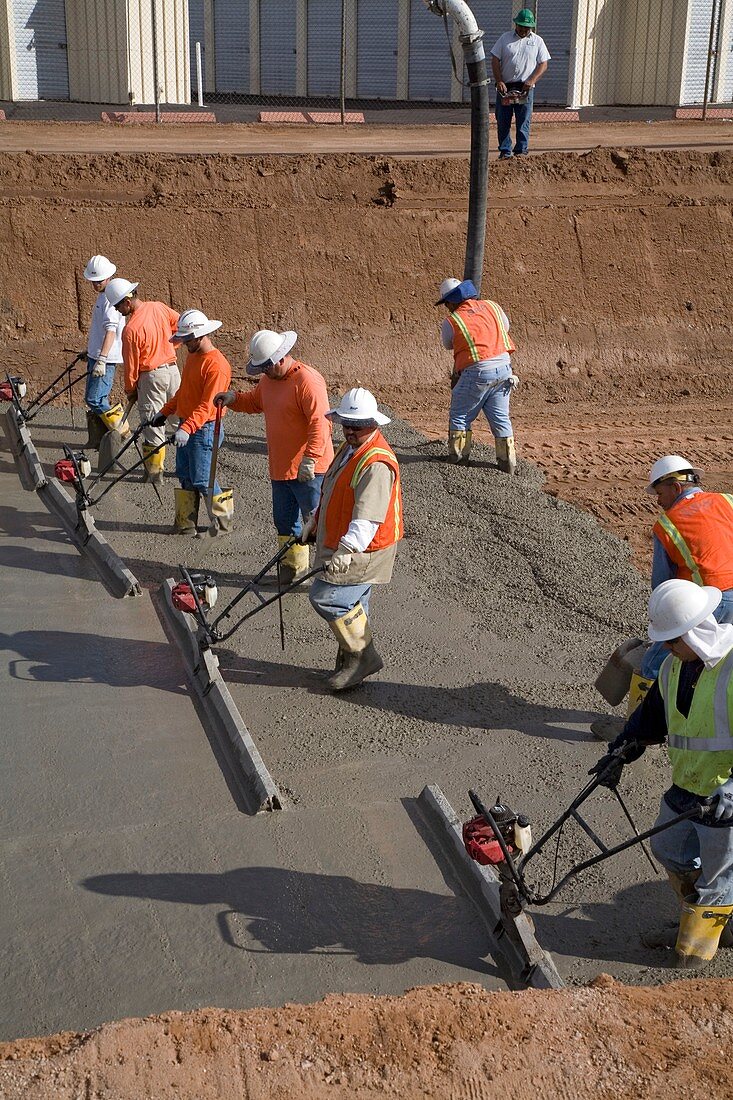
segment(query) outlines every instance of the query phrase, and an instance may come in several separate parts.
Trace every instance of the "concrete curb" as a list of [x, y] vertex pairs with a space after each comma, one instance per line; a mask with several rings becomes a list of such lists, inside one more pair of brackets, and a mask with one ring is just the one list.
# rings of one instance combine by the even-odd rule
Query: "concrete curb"
[[23, 421], [19, 420], [16, 408], [11, 404], [5, 413], [5, 432], [15, 461], [22, 487], [27, 491], [35, 491], [44, 487], [47, 482], [39, 457], [31, 438], [29, 430]]
[[491, 866], [482, 866], [471, 859], [465, 849], [462, 837], [462, 824], [438, 786], [425, 786], [417, 802], [427, 822], [457, 874], [462, 885], [477, 907], [489, 930], [492, 943], [492, 955], [501, 959], [518, 987], [545, 988], [564, 988], [564, 984], [550, 955], [541, 948], [534, 935], [531, 923], [525, 916], [522, 921], [521, 942], [515, 942], [508, 934], [502, 921], [500, 898], [500, 879]]
[[172, 635], [180, 648], [188, 675], [211, 728], [224, 735], [232, 747], [248, 790], [254, 799], [258, 812], [283, 809], [283, 800], [221, 676], [218, 660], [211, 649], [200, 651], [193, 618], [180, 612], [173, 606], [172, 593], [175, 582], [169, 577], [160, 588], [161, 604]]
[[49, 510], [57, 516], [77, 549], [92, 562], [107, 590], [118, 599], [141, 595], [141, 585], [105, 539], [97, 530], [91, 512], [87, 510], [82, 521], [79, 520], [75, 502], [57, 481], [51, 479], [38, 489], [38, 494]]

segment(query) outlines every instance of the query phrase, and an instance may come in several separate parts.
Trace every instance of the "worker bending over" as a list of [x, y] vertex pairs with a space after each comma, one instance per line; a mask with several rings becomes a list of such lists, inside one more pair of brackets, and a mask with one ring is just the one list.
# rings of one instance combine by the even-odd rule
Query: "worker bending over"
[[[649, 745], [667, 742], [673, 783], [663, 796], [656, 826], [698, 806], [706, 809], [705, 817], [682, 820], [651, 839], [652, 852], [665, 869], [681, 905], [679, 921], [642, 936], [649, 947], [675, 947], [677, 967], [697, 967], [713, 958], [720, 944], [733, 947], [730, 918], [733, 908], [733, 655], [733, 625], [718, 623], [714, 614], [722, 599], [720, 589], [675, 579], [661, 582], [649, 599], [649, 636], [668, 650], [657, 679], [642, 702], [628, 720], [621, 735], [609, 746], [609, 754], [626, 744], [626, 762], [638, 759]], [[597, 773], [611, 762], [608, 754], [592, 770]], [[621, 774], [621, 765], [605, 785], [614, 786]]]
[[[311, 514], [317, 508], [323, 476], [333, 457], [330, 422], [326, 419], [329, 403], [325, 381], [318, 371], [294, 358], [291, 351], [297, 340], [297, 333], [260, 330], [252, 336], [247, 374], [260, 377], [257, 387], [248, 392], [227, 391], [216, 396], [216, 402], [230, 407], [235, 411], [249, 414], [264, 413], [274, 521], [280, 546], [302, 531], [302, 517]], [[296, 542], [281, 560], [279, 580], [284, 585], [289, 584], [309, 571], [308, 548]]]
[[123, 414], [122, 406], [118, 404], [113, 407], [110, 401], [110, 394], [113, 386], [116, 366], [122, 362], [121, 335], [126, 320], [108, 301], [103, 292], [115, 274], [116, 266], [103, 255], [95, 255], [89, 261], [83, 273], [84, 279], [92, 284], [97, 296], [92, 312], [87, 344], [87, 378], [85, 390], [85, 401], [87, 405], [88, 447], [97, 450], [103, 434], [120, 426]]
[[[196, 536], [200, 498], [208, 495], [214, 439], [216, 412], [214, 401], [216, 394], [228, 390], [231, 383], [231, 367], [222, 352], [215, 347], [209, 335], [221, 327], [221, 321], [211, 320], [199, 309], [188, 309], [181, 314], [170, 342], [183, 344], [187, 353], [180, 388], [152, 420], [153, 427], [163, 428], [168, 417], [175, 416], [180, 420], [174, 439], [176, 450], [176, 471], [181, 487], [175, 490], [175, 508], [174, 533]], [[215, 479], [211, 505], [212, 517], [216, 525], [210, 533], [227, 533], [231, 530], [233, 515], [233, 493], [231, 489], [223, 490]], [[219, 445], [224, 437], [223, 427], [220, 427]]]
[[364, 388], [354, 388], [344, 395], [338, 408], [332, 409], [326, 415], [342, 425], [344, 440], [324, 478], [321, 498], [317, 514], [308, 520], [301, 539], [316, 538], [316, 566], [325, 565], [325, 575], [312, 583], [310, 601], [317, 613], [327, 620], [338, 642], [336, 669], [326, 682], [333, 691], [341, 691], [355, 686], [384, 666], [374, 646], [368, 618], [372, 584], [386, 584], [391, 580], [398, 541], [403, 537], [402, 497], [399, 466], [396, 456], [379, 429], [391, 420], [379, 411], [375, 397]]
[[454, 365], [451, 381], [448, 450], [450, 460], [457, 463], [469, 461], [472, 439], [471, 426], [480, 412], [484, 413], [493, 434], [499, 470], [512, 474], [516, 467], [516, 454], [509, 408], [511, 392], [519, 381], [512, 373], [510, 354], [516, 349], [509, 335], [509, 319], [496, 301], [480, 300], [473, 281], [448, 278], [440, 286], [440, 298], [436, 305], [445, 304], [449, 314], [440, 327], [443, 347], [454, 352]]
[[137, 294], [138, 284], [121, 278], [114, 278], [105, 289], [107, 300], [127, 319], [122, 336], [122, 353], [124, 365], [124, 386], [128, 401], [137, 401], [140, 421], [146, 425], [143, 434], [143, 453], [145, 460], [145, 480], [160, 481], [163, 475], [165, 452], [165, 432], [162, 426], [153, 427], [151, 421], [157, 416], [165, 402], [174, 396], [180, 386], [181, 378], [171, 341], [179, 319], [178, 313], [160, 301], [144, 301]]
[[[733, 623], [733, 495], [703, 491], [700, 483], [701, 471], [680, 455], [668, 455], [657, 460], [651, 468], [647, 492], [655, 496], [662, 512], [653, 529], [652, 590], [665, 581], [674, 578], [692, 581], [699, 585], [710, 585], [722, 590], [722, 597], [713, 614], [719, 622]], [[666, 654], [664, 646], [658, 643], [647, 649], [641, 668], [641, 675], [648, 680], [655, 679]]]

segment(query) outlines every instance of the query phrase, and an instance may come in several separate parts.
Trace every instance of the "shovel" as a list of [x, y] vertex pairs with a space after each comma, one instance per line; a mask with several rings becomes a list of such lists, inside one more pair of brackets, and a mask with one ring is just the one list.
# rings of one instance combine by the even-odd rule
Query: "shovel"
[[217, 519], [213, 512], [213, 500], [217, 469], [221, 423], [223, 412], [223, 405], [217, 405], [214, 433], [213, 447], [208, 488], [205, 503], [210, 523], [207, 535], [212, 537], [217, 535], [219, 529]]
[[100, 442], [98, 456], [97, 470], [101, 471], [112, 467], [115, 463], [122, 468], [116, 461], [118, 455], [130, 433], [130, 429], [127, 421], [134, 404], [134, 400], [128, 400], [118, 427], [105, 433]]

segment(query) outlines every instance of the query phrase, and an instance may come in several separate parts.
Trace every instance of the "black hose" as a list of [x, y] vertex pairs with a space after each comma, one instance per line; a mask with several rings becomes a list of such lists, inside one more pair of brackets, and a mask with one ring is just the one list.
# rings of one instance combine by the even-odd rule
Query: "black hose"
[[488, 158], [490, 115], [486, 60], [480, 47], [481, 57], [477, 60], [466, 60], [467, 72], [471, 90], [471, 138], [468, 224], [464, 272], [464, 279], [473, 281], [480, 297], [483, 271], [488, 193]]

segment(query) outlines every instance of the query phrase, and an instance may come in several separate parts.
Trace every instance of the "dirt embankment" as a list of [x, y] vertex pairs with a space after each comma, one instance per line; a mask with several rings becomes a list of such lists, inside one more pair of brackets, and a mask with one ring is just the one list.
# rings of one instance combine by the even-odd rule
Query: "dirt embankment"
[[[114, 258], [121, 274], [141, 281], [141, 294], [162, 298], [180, 308], [196, 305], [224, 321], [221, 345], [242, 374], [245, 338], [258, 326], [293, 327], [300, 333], [299, 354], [324, 372], [333, 393], [358, 381], [374, 389], [420, 428], [439, 435], [445, 431], [448, 361], [438, 344], [435, 287], [444, 275], [462, 270], [468, 166], [456, 158], [409, 160], [369, 156], [26, 155], [0, 155], [0, 329], [5, 365], [46, 379], [82, 341], [94, 294], [80, 276], [89, 255], [100, 250]], [[634, 543], [643, 561], [652, 513], [639, 490], [645, 471], [658, 454], [680, 449], [712, 473], [713, 486], [726, 480], [731, 432], [730, 362], [733, 342], [730, 308], [733, 153], [597, 149], [581, 156], [556, 153], [491, 167], [485, 291], [496, 297], [511, 315], [521, 387], [513, 402], [516, 433], [522, 453], [547, 470], [550, 489], [587, 507]]]
[[523, 1100], [563, 1096], [576, 1098], [634, 1096], [645, 1098], [683, 1096], [691, 1100], [731, 1094], [730, 1048], [733, 1041], [733, 988], [729, 982], [681, 982], [656, 990], [621, 987], [602, 975], [589, 988], [560, 992], [488, 993], [474, 984], [414, 989], [401, 998], [334, 996], [317, 1005], [237, 1012], [211, 1009], [108, 1024], [89, 1034], [64, 1033], [46, 1039], [0, 1044], [0, 1092], [5, 1100], [67, 1100], [87, 1098], [203, 1100], [222, 1097], [319, 1100], [326, 1096], [341, 1100], [379, 1096], [416, 1100], [485, 1100], [502, 1094]]

